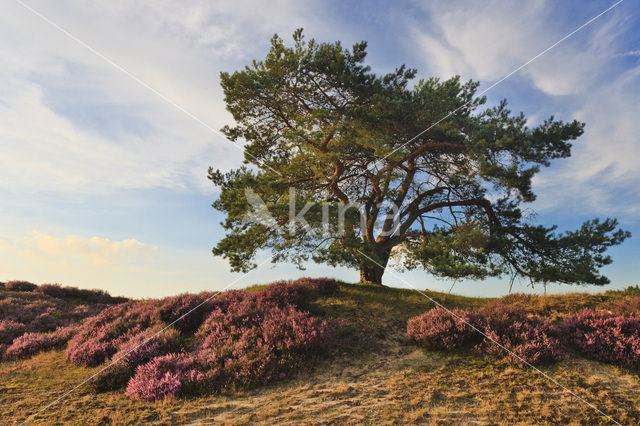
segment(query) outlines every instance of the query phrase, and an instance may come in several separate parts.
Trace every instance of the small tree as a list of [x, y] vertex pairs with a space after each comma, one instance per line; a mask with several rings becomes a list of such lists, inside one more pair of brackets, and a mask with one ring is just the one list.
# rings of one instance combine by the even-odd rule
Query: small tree
[[[584, 125], [576, 121], [565, 123], [550, 118], [535, 128], [526, 127], [524, 114], [512, 115], [504, 101], [497, 106], [479, 111], [486, 98], [475, 96], [478, 82], [462, 83], [458, 77], [444, 81], [434, 78], [419, 81], [412, 89], [408, 85], [417, 72], [402, 66], [392, 73], [379, 77], [364, 65], [366, 42], [356, 43], [350, 52], [337, 43], [305, 42], [299, 29], [290, 48], [274, 35], [267, 58], [232, 74], [220, 74], [227, 107], [238, 124], [222, 129], [231, 141], [246, 140], [245, 165], [226, 174], [209, 169], [209, 178], [222, 190], [213, 207], [225, 213], [227, 234], [212, 251], [228, 259], [234, 270], [245, 271], [255, 267], [253, 259], [258, 249], [271, 249], [274, 262], [289, 260], [301, 266], [309, 261], [360, 268], [361, 281], [379, 284], [391, 255], [397, 256], [401, 265], [409, 269], [420, 267], [439, 277], [483, 279], [504, 274], [527, 277], [534, 282], [550, 282], [604, 284], [609, 282], [598, 270], [611, 261], [605, 249], [621, 243], [630, 233], [617, 229], [616, 219], [588, 221], [577, 231], [559, 233], [552, 227], [531, 224], [518, 206], [536, 199], [531, 187], [532, 176], [553, 159], [569, 157], [572, 141], [582, 134]], [[245, 220], [253, 208], [246, 189], [265, 203], [273, 223]], [[294, 201], [306, 223], [304, 227], [291, 225], [289, 214]], [[453, 111], [447, 119], [432, 125]], [[343, 224], [336, 219], [344, 214]]]

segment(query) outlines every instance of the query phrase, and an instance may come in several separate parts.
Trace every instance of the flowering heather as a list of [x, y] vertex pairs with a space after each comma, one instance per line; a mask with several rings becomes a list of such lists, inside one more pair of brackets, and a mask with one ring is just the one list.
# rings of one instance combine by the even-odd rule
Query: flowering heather
[[174, 398], [192, 393], [197, 386], [206, 380], [207, 375], [201, 371], [201, 366], [193, 355], [186, 354], [168, 354], [154, 359], [148, 363], [137, 368], [135, 374], [128, 383], [126, 390], [126, 394], [134, 399], [153, 401], [169, 398]]
[[219, 367], [222, 376], [230, 383], [242, 385], [259, 384], [286, 377], [293, 371], [301, 367], [308, 356], [329, 347], [334, 324], [311, 317], [308, 313], [296, 310], [292, 305], [283, 308], [275, 305], [267, 306], [258, 299], [248, 299], [239, 304], [230, 306], [227, 312], [213, 311], [197, 335], [201, 341], [197, 349], [205, 354], [209, 365]]
[[314, 279], [312, 278], [302, 278], [295, 281], [279, 281], [271, 284], [263, 290], [258, 293], [260, 301], [264, 301], [268, 303], [274, 303], [280, 306], [291, 305], [301, 309], [308, 309], [309, 303], [321, 296], [329, 296], [335, 293], [338, 288], [336, 281], [331, 279], [325, 278]]
[[[480, 319], [480, 328], [490, 339], [485, 338], [482, 343], [476, 349], [504, 357], [511, 362], [518, 363], [522, 360], [534, 365], [549, 362], [557, 361], [564, 358], [565, 352], [558, 337], [557, 329], [542, 317], [527, 314], [522, 308], [496, 303], [492, 303], [478, 311]], [[495, 342], [505, 347], [518, 356], [509, 354]]]
[[47, 350], [55, 347], [59, 347], [66, 343], [77, 329], [76, 324], [71, 326], [61, 327], [52, 332], [46, 333], [25, 333], [13, 340], [12, 344], [7, 347], [4, 356], [5, 359], [14, 359], [27, 358], [39, 352]]
[[125, 386], [137, 367], [150, 361], [160, 356], [179, 351], [181, 346], [181, 337], [179, 332], [174, 329], [169, 329], [162, 331], [162, 328], [157, 327], [148, 329], [135, 335], [128, 340], [120, 344], [116, 353], [112, 356], [110, 361], [114, 363], [112, 367], [104, 371], [91, 381], [91, 385], [94, 391], [101, 392], [117, 389]]
[[50, 338], [46, 334], [40, 333], [26, 333], [15, 339], [11, 345], [7, 349], [4, 355], [5, 359], [12, 359], [25, 358], [43, 350], [49, 349], [52, 345]]
[[[215, 302], [211, 301], [205, 302], [213, 293], [204, 292], [199, 294], [185, 294], [173, 297], [166, 298], [162, 300], [158, 309], [159, 319], [165, 323], [169, 324], [175, 321], [174, 327], [186, 333], [193, 332], [198, 329], [206, 317], [211, 311]], [[222, 295], [218, 295], [214, 300]]]
[[499, 343], [529, 363], [536, 364], [560, 360], [564, 357], [564, 352], [554, 327], [541, 317], [527, 315], [526, 311], [521, 308], [494, 302], [474, 312], [454, 310], [455, 314], [490, 337], [484, 339], [480, 333], [442, 309], [435, 308], [420, 316], [409, 319], [407, 326], [407, 334], [410, 339], [425, 346], [438, 349], [452, 350], [476, 343], [476, 350], [502, 356], [512, 362], [521, 362], [493, 342]]
[[[92, 311], [92, 305], [71, 305], [68, 301], [107, 300], [105, 295], [56, 285], [43, 285], [19, 298], [11, 296], [0, 300], [0, 312], [4, 313], [0, 327], [1, 348], [5, 359], [23, 358], [69, 341], [66, 351], [67, 359], [78, 365], [92, 367], [111, 361], [115, 364], [99, 374], [91, 383], [95, 391], [105, 391], [126, 387], [126, 393], [133, 398], [149, 401], [189, 394], [206, 389], [221, 390], [229, 386], [245, 386], [265, 383], [288, 377], [333, 344], [353, 343], [345, 336], [352, 331], [343, 320], [324, 321], [314, 317], [306, 310], [317, 297], [333, 295], [339, 287], [334, 280], [305, 278], [295, 281], [280, 281], [257, 291], [229, 291], [218, 294], [204, 292], [196, 295], [186, 294], [159, 300], [130, 301], [114, 305], [100, 305], [100, 311]], [[150, 339], [157, 332], [170, 324], [175, 326]], [[82, 324], [75, 325], [76, 319], [85, 318]], [[34, 329], [24, 324], [28, 321]]]
[[285, 306], [289, 305], [294, 306], [300, 309], [304, 309], [308, 307], [311, 301], [317, 298], [318, 292], [314, 286], [296, 282], [288, 281], [279, 281], [271, 284], [257, 294], [258, 302], [280, 306]]
[[66, 354], [68, 359], [76, 364], [84, 366], [97, 366], [116, 353], [120, 345], [127, 341], [137, 334], [150, 327], [162, 324], [159, 318], [157, 306], [157, 301], [136, 301], [113, 306], [104, 310], [99, 314], [86, 320], [79, 331], [69, 343]]
[[[478, 332], [450, 313], [440, 307], [436, 307], [417, 317], [410, 318], [407, 324], [407, 335], [410, 340], [425, 346], [436, 349], [452, 350], [478, 343], [482, 337]], [[453, 312], [464, 321], [474, 325], [478, 324], [478, 319], [476, 315], [456, 308]]]
[[313, 280], [307, 279], [294, 282], [277, 282], [257, 292], [230, 291], [219, 294], [209, 300], [211, 293], [202, 293], [198, 295], [183, 295], [155, 301], [132, 302], [109, 309], [83, 323], [83, 329], [69, 345], [67, 355], [73, 362], [83, 365], [97, 365], [109, 359], [116, 360], [129, 349], [145, 339], [152, 329], [138, 330], [141, 322], [154, 327], [172, 322], [201, 304], [199, 308], [174, 324], [186, 337], [197, 329], [195, 346], [192, 353], [185, 351], [183, 335], [173, 329], [171, 337], [150, 341], [98, 376], [92, 386], [97, 391], [116, 389], [127, 383], [127, 394], [136, 399], [153, 400], [193, 393], [198, 389], [220, 390], [228, 386], [244, 386], [265, 383], [287, 377], [307, 363], [309, 359], [331, 345], [333, 336], [340, 337], [339, 331], [347, 328], [344, 321], [322, 321], [301, 310], [321, 294], [331, 294], [338, 288], [327, 280]]
[[640, 369], [640, 319], [636, 316], [617, 316], [605, 311], [595, 311], [586, 309], [566, 320], [562, 326], [562, 330], [576, 347], [587, 356], [596, 360], [613, 363], [629, 368]]
[[2, 358], [22, 358], [51, 347], [59, 346], [67, 341], [78, 328], [74, 326], [83, 319], [94, 315], [101, 311], [107, 305], [99, 303], [91, 303], [80, 305], [76, 303], [54, 297], [46, 292], [42, 292], [37, 285], [34, 290], [30, 283], [15, 281], [8, 283], [0, 292], [0, 344], [6, 345], [7, 354]]
[[2, 320], [0, 323], [0, 344], [10, 344], [17, 337], [25, 333], [27, 328], [24, 324], [11, 320]]
[[313, 287], [317, 292], [319, 296], [331, 296], [335, 294], [338, 290], [338, 284], [336, 280], [329, 278], [311, 278], [306, 277], [298, 279], [295, 283], [301, 284]]

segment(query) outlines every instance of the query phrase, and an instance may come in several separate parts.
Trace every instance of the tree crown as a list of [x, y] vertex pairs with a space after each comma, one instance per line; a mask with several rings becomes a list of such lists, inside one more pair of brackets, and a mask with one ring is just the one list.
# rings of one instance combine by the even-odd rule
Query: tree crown
[[[571, 154], [571, 142], [583, 134], [584, 124], [576, 121], [565, 123], [551, 117], [536, 127], [528, 128], [524, 114], [513, 115], [504, 100], [497, 106], [480, 109], [487, 99], [475, 96], [479, 83], [458, 78], [420, 80], [411, 88], [409, 84], [418, 72], [403, 65], [390, 74], [378, 76], [365, 64], [367, 42], [356, 43], [350, 51], [338, 43], [305, 42], [301, 29], [295, 32], [293, 47], [275, 35], [266, 58], [231, 74], [220, 74], [228, 109], [237, 123], [222, 130], [233, 141], [246, 140], [245, 166], [225, 174], [210, 169], [210, 179], [223, 190], [213, 206], [226, 213], [227, 236], [214, 248], [214, 254], [226, 256], [235, 270], [248, 270], [258, 249], [271, 249], [274, 261], [289, 260], [301, 265], [309, 259], [334, 265], [379, 269], [395, 254], [404, 268], [422, 267], [437, 276], [457, 278], [482, 278], [509, 273], [536, 281], [603, 284], [609, 282], [598, 270], [611, 261], [605, 249], [623, 241], [630, 234], [617, 228], [616, 219], [587, 221], [578, 231], [558, 233], [555, 228], [532, 224], [519, 207], [535, 199], [531, 180], [541, 167]], [[245, 189], [250, 187], [265, 204], [277, 225], [287, 226], [291, 204], [310, 206], [305, 214], [306, 228], [289, 226], [286, 232], [245, 218], [251, 207]], [[325, 219], [344, 215], [343, 223]]]

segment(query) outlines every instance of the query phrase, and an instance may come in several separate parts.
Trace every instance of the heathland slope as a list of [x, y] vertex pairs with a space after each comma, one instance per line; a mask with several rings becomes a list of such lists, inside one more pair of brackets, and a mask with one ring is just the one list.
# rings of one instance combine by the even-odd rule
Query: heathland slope
[[[4, 359], [0, 366], [0, 416], [7, 421], [20, 422], [120, 357], [115, 365], [30, 420], [42, 423], [254, 423], [288, 422], [323, 423], [504, 423], [605, 423], [609, 420], [586, 402], [617, 421], [630, 424], [640, 422], [640, 383], [635, 362], [637, 329], [635, 320], [640, 298], [636, 289], [592, 295], [574, 293], [547, 297], [515, 295], [496, 300], [426, 292], [428, 296], [467, 319], [523, 357], [532, 360], [546, 376], [492, 348], [480, 335], [480, 341], [437, 312], [420, 317], [435, 305], [417, 291], [339, 283], [328, 280], [303, 280], [266, 287], [261, 286], [210, 298], [199, 315], [188, 315], [191, 321], [175, 320], [212, 295], [206, 294], [142, 301], [111, 300], [96, 313], [63, 324], [75, 327], [64, 342], [42, 347], [23, 341], [28, 350], [9, 350], [19, 336], [4, 348]], [[522, 337], [537, 343], [541, 338], [559, 340], [563, 356], [551, 359], [536, 359], [544, 345], [524, 345]], [[12, 289], [1, 289], [0, 306], [14, 306], [16, 298], [30, 297]], [[597, 359], [608, 343], [618, 345], [623, 356]], [[169, 324], [168, 329], [140, 349], [119, 357]], [[518, 321], [518, 327], [497, 326], [505, 311]], [[575, 337], [577, 329], [600, 345], [588, 346]], [[26, 333], [52, 335], [57, 329], [29, 330], [13, 325]], [[589, 334], [584, 326], [596, 324], [599, 334]], [[61, 312], [74, 311], [49, 300]], [[2, 308], [0, 321], [6, 321], [7, 309]], [[407, 332], [407, 323], [413, 317], [414, 326]], [[442, 339], [456, 331], [455, 340]], [[522, 317], [512, 316], [514, 311], [527, 313]], [[566, 390], [549, 380], [560, 382]], [[81, 302], [69, 300], [70, 306]]]

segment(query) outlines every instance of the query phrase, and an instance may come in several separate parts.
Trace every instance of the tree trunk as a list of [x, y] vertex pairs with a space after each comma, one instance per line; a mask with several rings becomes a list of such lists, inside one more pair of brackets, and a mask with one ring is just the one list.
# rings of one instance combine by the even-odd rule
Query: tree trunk
[[365, 259], [364, 260], [360, 267], [360, 282], [362, 283], [382, 285], [382, 279], [389, 257], [390, 251], [386, 251], [371, 258], [377, 258], [377, 263], [372, 262], [371, 260]]
[[362, 283], [382, 285], [382, 276], [384, 272], [384, 268], [379, 267], [378, 265], [368, 266], [370, 265], [363, 265], [360, 269], [360, 282]]

